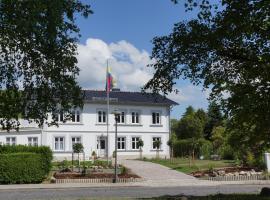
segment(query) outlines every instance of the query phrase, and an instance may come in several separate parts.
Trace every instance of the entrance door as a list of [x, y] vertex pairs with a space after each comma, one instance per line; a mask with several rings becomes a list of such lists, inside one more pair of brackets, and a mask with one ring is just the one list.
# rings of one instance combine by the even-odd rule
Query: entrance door
[[107, 143], [106, 137], [98, 137], [97, 146], [98, 152], [98, 156], [101, 157], [106, 157], [106, 152], [107, 154], [106, 147], [106, 141]]

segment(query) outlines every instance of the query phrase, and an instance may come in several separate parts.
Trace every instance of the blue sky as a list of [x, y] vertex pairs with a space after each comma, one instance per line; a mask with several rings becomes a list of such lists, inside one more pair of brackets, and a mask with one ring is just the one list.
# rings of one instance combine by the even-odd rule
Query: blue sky
[[[78, 64], [82, 71], [79, 80], [83, 88], [96, 89], [104, 89], [103, 84], [105, 80], [105, 76], [106, 58], [108, 58], [117, 79], [119, 87], [123, 90], [138, 90], [149, 78], [153, 72], [151, 69], [146, 69], [146, 65], [151, 62], [149, 58], [152, 47], [151, 40], [156, 36], [160, 36], [168, 34], [172, 31], [173, 25], [179, 21], [191, 19], [196, 14], [190, 12], [186, 13], [183, 5], [179, 4], [175, 5], [169, 0], [97, 0], [84, 1], [90, 4], [94, 14], [86, 19], [78, 16], [77, 23], [81, 30], [81, 36], [78, 51]], [[172, 94], [169, 97], [181, 104], [174, 108], [172, 114], [172, 118], [179, 118], [182, 114], [187, 106], [191, 105], [197, 108], [207, 108], [207, 102], [206, 98], [209, 91], [201, 92], [202, 88], [193, 86], [186, 80], [178, 80], [176, 86], [180, 91], [178, 95]]]

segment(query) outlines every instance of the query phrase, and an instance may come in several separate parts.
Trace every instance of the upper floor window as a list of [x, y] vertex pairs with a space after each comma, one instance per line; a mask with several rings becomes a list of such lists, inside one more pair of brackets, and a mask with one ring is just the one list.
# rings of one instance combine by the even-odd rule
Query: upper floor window
[[6, 145], [16, 145], [16, 137], [6, 137]]
[[[73, 111], [69, 114], [71, 114], [71, 118], [70, 118], [66, 121], [73, 122], [81, 122], [81, 115], [80, 111], [76, 110], [77, 111]], [[67, 120], [65, 119], [67, 114], [66, 114], [62, 112], [58, 113], [60, 114], [54, 114], [55, 116], [56, 121], [60, 122], [64, 122]]]
[[132, 117], [131, 122], [134, 124], [138, 124], [139, 122], [139, 112], [137, 111], [133, 111], [131, 114], [131, 119]]
[[102, 110], [99, 110], [98, 113], [98, 123], [106, 123], [107, 117], [106, 111]]
[[38, 146], [38, 138], [36, 137], [28, 137], [28, 146]]
[[152, 124], [161, 124], [160, 112], [152, 112]]
[[126, 119], [125, 112], [123, 111], [121, 111], [119, 116], [118, 119], [118, 123], [120, 123], [124, 124], [125, 122], [125, 117]]
[[80, 111], [73, 111], [72, 114], [71, 121], [74, 122], [80, 122]]

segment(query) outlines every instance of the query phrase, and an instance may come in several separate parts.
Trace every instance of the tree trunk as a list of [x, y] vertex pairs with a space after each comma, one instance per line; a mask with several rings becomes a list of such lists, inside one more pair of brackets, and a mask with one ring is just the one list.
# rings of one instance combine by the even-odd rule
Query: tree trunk
[[140, 146], [140, 160], [142, 160], [142, 148]]

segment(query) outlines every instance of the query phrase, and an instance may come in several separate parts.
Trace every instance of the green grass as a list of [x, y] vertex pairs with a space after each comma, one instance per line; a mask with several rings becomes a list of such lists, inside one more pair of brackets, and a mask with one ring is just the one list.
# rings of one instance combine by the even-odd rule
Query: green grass
[[190, 166], [189, 161], [190, 163], [189, 159], [183, 158], [175, 158], [171, 160], [169, 159], [145, 159], [143, 160], [148, 161], [160, 164], [175, 170], [185, 173], [189, 174], [189, 173], [200, 170], [206, 170], [210, 168], [219, 168], [226, 167], [235, 166], [235, 162], [230, 160], [222, 160], [218, 161], [208, 160], [195, 160], [193, 164], [192, 161]]

